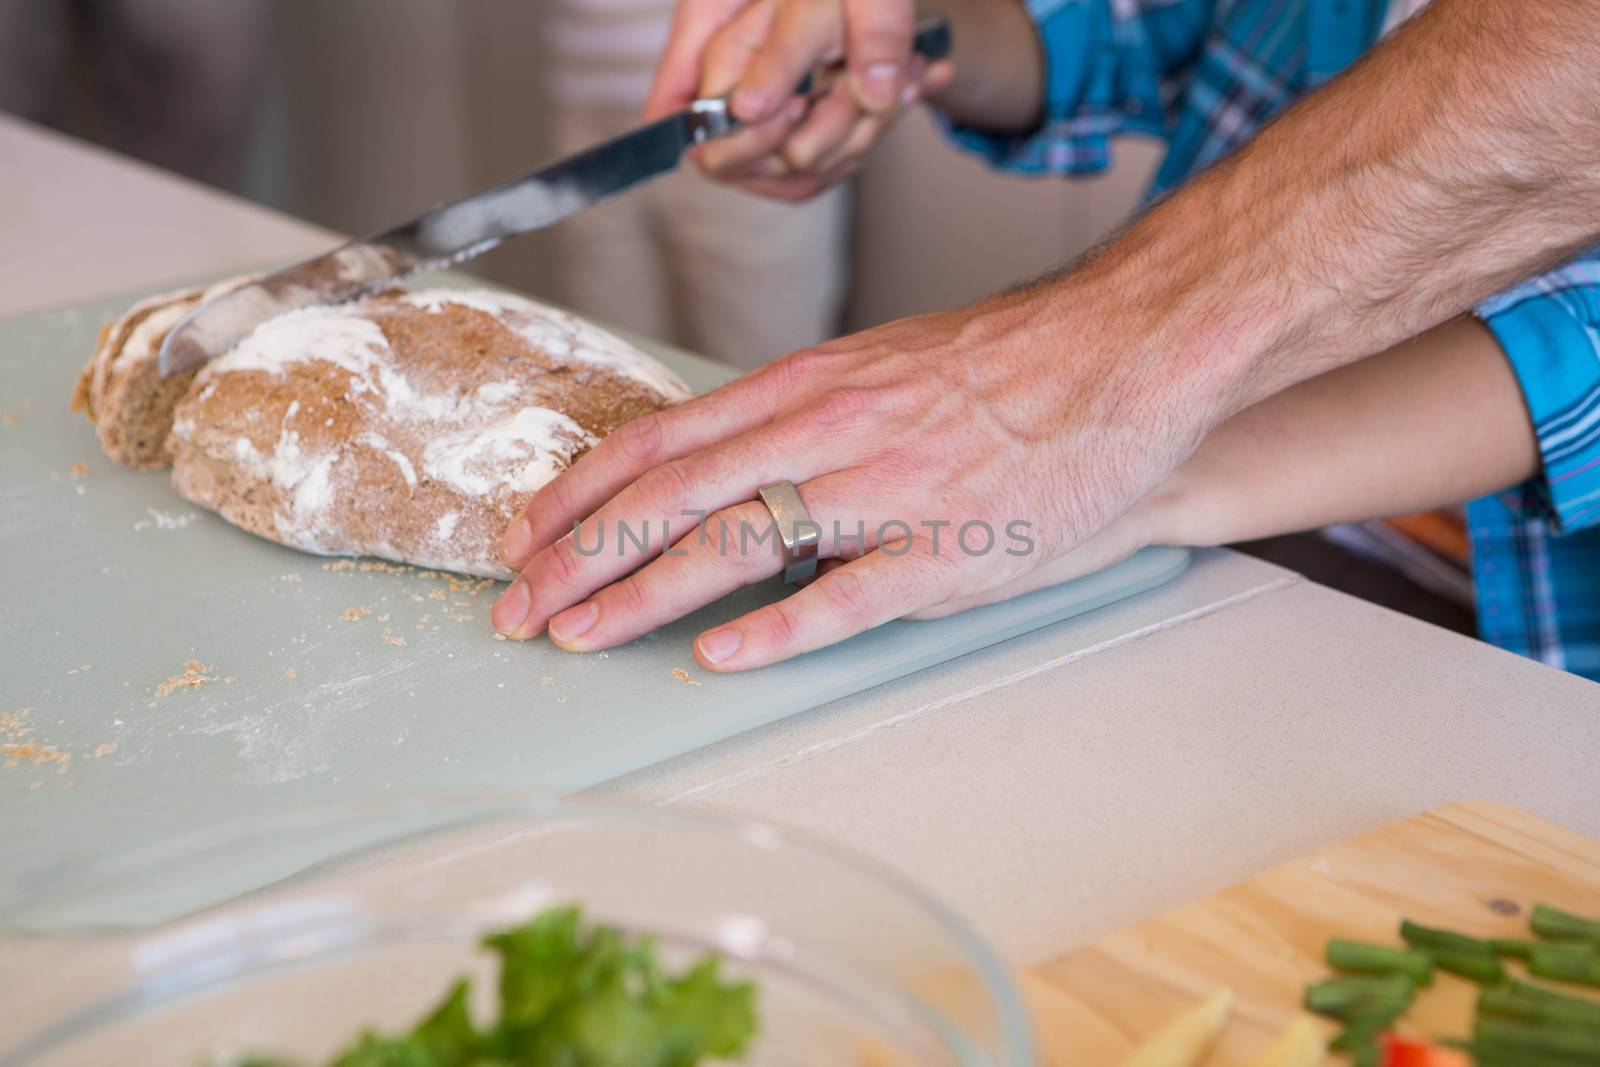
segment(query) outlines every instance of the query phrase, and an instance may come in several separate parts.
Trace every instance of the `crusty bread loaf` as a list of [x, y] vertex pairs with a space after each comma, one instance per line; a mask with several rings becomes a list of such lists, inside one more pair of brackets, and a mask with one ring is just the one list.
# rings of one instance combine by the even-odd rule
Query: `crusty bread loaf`
[[209, 286], [164, 294], [142, 301], [101, 331], [97, 349], [76, 382], [71, 408], [84, 412], [96, 427], [104, 452], [113, 459], [130, 466], [148, 469], [166, 467], [169, 461], [166, 445], [175, 407], [194, 377], [193, 371], [164, 380], [158, 375], [157, 358], [161, 342], [178, 321], [201, 303], [252, 280], [242, 276]]
[[[673, 373], [632, 346], [586, 322], [519, 297], [488, 291], [431, 290], [411, 293], [396, 291], [345, 305], [304, 309], [268, 320], [225, 355], [203, 366], [176, 407], [169, 440], [175, 486], [185, 497], [262, 536], [309, 552], [371, 556], [489, 577], [510, 576], [497, 551], [501, 533], [532, 493], [623, 422], [687, 398], [689, 390]], [[91, 398], [93, 414], [104, 416], [103, 403]]]

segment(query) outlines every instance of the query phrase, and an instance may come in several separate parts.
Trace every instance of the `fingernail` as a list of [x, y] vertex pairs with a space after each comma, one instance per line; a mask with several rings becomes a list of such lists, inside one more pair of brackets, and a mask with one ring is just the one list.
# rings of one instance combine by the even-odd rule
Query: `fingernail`
[[507, 530], [503, 536], [502, 549], [503, 558], [514, 568], [520, 568], [525, 565], [531, 552], [533, 536], [530, 522], [525, 518], [519, 518]]
[[774, 103], [773, 94], [765, 90], [749, 89], [741, 89], [735, 93], [732, 102], [732, 108], [736, 117], [746, 123], [759, 121], [767, 115]]
[[894, 105], [900, 74], [900, 67], [892, 63], [878, 63], [867, 67], [858, 78], [858, 90], [864, 102], [876, 110], [884, 110]]
[[698, 639], [697, 646], [704, 660], [710, 664], [717, 664], [727, 659], [738, 651], [742, 643], [742, 639], [738, 631], [732, 628], [720, 628], [704, 634]]
[[491, 611], [491, 620], [497, 631], [509, 635], [513, 634], [525, 621], [531, 609], [531, 592], [526, 581], [518, 578], [498, 600]]
[[552, 618], [548, 625], [548, 630], [552, 638], [559, 643], [570, 642], [580, 637], [591, 630], [598, 617], [598, 606], [592, 601], [588, 601], [563, 611]]

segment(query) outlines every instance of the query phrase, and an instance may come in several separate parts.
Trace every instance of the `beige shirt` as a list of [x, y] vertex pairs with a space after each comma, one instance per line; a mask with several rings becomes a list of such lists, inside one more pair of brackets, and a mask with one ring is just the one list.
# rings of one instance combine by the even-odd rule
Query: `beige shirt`
[[634, 112], [641, 106], [649, 90], [655, 67], [667, 41], [673, 7], [671, 0], [555, 0], [541, 26], [550, 63], [545, 74], [552, 95], [562, 105]]

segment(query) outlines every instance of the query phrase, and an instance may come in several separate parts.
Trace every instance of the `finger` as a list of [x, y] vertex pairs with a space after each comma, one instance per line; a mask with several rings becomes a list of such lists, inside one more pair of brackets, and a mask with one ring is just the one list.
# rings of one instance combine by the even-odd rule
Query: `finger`
[[926, 99], [949, 88], [955, 80], [956, 68], [950, 60], [940, 60], [929, 64], [919, 80], [921, 98]]
[[918, 551], [895, 556], [897, 541], [822, 576], [789, 597], [699, 635], [693, 652], [702, 666], [715, 671], [738, 671], [764, 666], [826, 646], [947, 598], [947, 568], [940, 560]]
[[839, 9], [834, 3], [818, 3], [813, 0], [789, 0], [779, 8], [766, 41], [752, 58], [734, 94], [731, 106], [735, 116], [745, 122], [757, 121], [777, 111], [807, 74], [841, 53], [843, 38], [843, 20]]
[[753, 59], [770, 37], [778, 9], [776, 0], [757, 0], [748, 4], [721, 27], [705, 45], [699, 68], [699, 80], [696, 95], [702, 97], [721, 97], [733, 91], [745, 75]]
[[819, 169], [819, 164], [836, 153], [853, 131], [861, 114], [856, 102], [847, 89], [837, 85], [825, 95], [812, 103], [809, 114], [794, 129], [782, 146], [782, 157], [796, 172], [809, 173]]
[[526, 639], [544, 630], [549, 618], [641, 566], [694, 527], [698, 515], [754, 499], [760, 487], [781, 480], [806, 481], [833, 471], [839, 436], [819, 433], [816, 414], [805, 410], [761, 428], [759, 433], [743, 435], [651, 469], [592, 514], [581, 529], [534, 555], [491, 612], [496, 629], [515, 639]]
[[[781, 543], [766, 505], [755, 499], [717, 512], [675, 542], [672, 548], [637, 571], [604, 588], [585, 601], [552, 617], [547, 627], [552, 641], [568, 650], [581, 651], [612, 647], [632, 640], [704, 606], [741, 587], [777, 575], [783, 568]], [[874, 548], [879, 525], [862, 520], [847, 521], [842, 518], [847, 500], [859, 495], [859, 484], [852, 476], [835, 474], [805, 482], [796, 489], [820, 528], [818, 573], [823, 575]]]
[[522, 569], [537, 551], [549, 546], [651, 467], [679, 458], [719, 440], [741, 434], [773, 418], [786, 390], [769, 384], [773, 365], [676, 406], [632, 420], [601, 441], [570, 469], [537, 490], [502, 537], [502, 556], [513, 569]]
[[765, 177], [757, 176], [729, 179], [740, 188], [760, 196], [792, 203], [796, 203], [811, 199], [834, 184], [834, 179], [824, 181], [812, 175], [795, 175], [786, 177]]
[[889, 112], [898, 107], [905, 69], [912, 51], [914, 13], [912, 0], [844, 0], [846, 55], [850, 73], [849, 84], [858, 103], [864, 110], [880, 114]]
[[814, 173], [821, 175], [831, 175], [845, 167], [852, 167], [863, 160], [894, 119], [868, 115], [859, 117], [832, 150], [814, 163]]
[[645, 119], [652, 120], [685, 108], [696, 97], [701, 78], [701, 63], [704, 50], [717, 31], [749, 4], [751, 0], [682, 0], [673, 19], [669, 40], [657, 68], [644, 110]]
[[692, 612], [744, 586], [777, 574], [783, 568], [782, 555], [767, 544], [755, 549], [749, 531], [764, 529], [773, 520], [759, 499], [711, 515], [702, 528], [690, 531], [674, 544], [673, 548], [635, 573], [599, 590], [590, 598], [551, 617], [547, 628], [552, 642], [569, 651], [587, 651], [620, 645]]
[[772, 156], [801, 124], [807, 113], [807, 101], [795, 96], [777, 114], [728, 136], [710, 141], [695, 150], [692, 157], [703, 173], [719, 180], [730, 180], [730, 176], [758, 161]]

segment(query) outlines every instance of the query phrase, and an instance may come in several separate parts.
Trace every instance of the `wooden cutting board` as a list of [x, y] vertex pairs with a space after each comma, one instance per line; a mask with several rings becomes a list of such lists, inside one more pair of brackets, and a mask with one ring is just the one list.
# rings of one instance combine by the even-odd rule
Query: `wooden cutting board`
[[[1321, 957], [1327, 939], [1335, 935], [1397, 945], [1401, 917], [1482, 937], [1526, 937], [1530, 907], [1540, 901], [1583, 914], [1600, 914], [1600, 842], [1506, 805], [1471, 801], [1417, 816], [1286, 865], [1039, 966], [1023, 977], [1046, 1065], [1113, 1065], [1143, 1037], [1220, 986], [1232, 987], [1238, 997], [1232, 1019], [1204, 1067], [1233, 1067], [1249, 1062], [1298, 1011], [1304, 985], [1328, 974]], [[1464, 1036], [1469, 1032], [1477, 986], [1442, 973], [1406, 1017], [1421, 1033]]]

